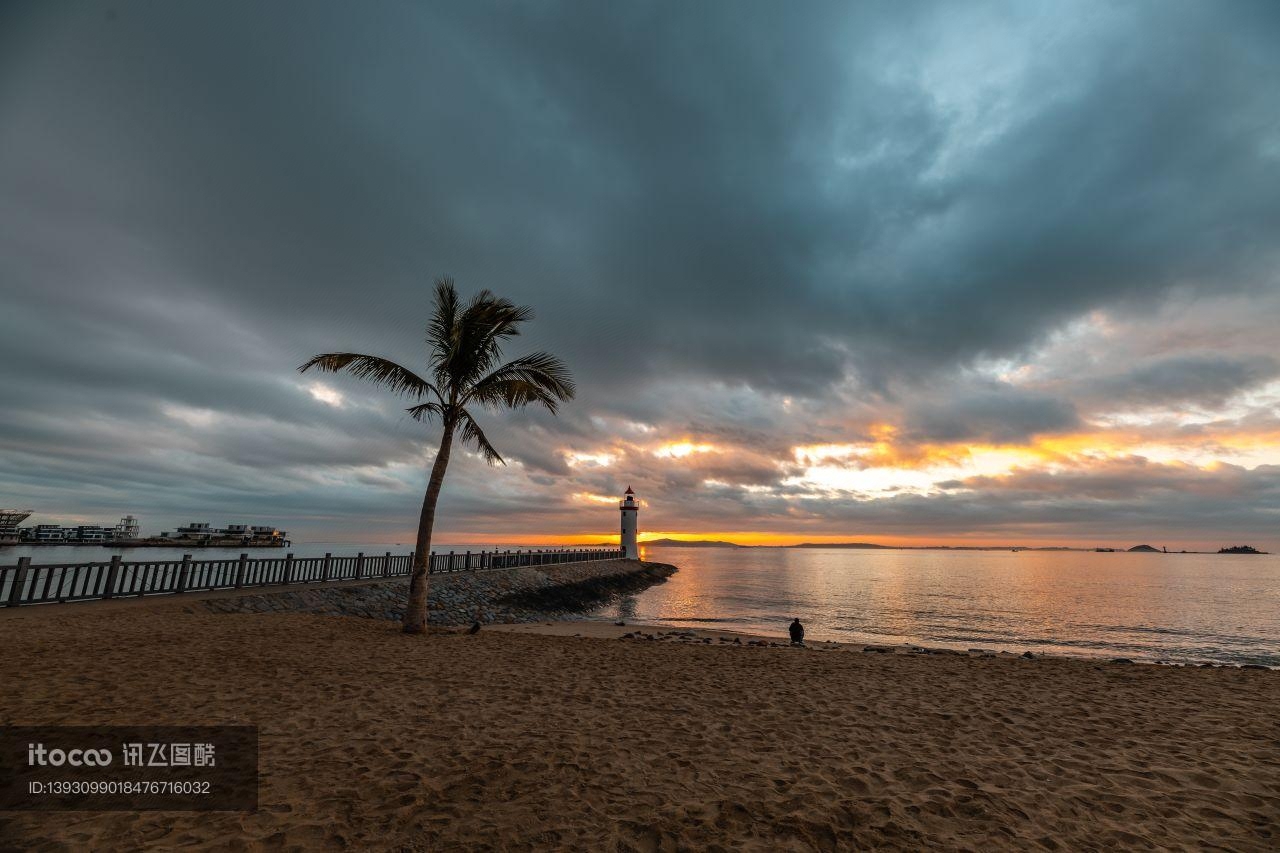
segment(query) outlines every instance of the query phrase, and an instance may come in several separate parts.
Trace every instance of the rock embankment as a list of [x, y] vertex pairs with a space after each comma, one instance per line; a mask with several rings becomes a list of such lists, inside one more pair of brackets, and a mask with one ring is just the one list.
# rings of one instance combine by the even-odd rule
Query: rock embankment
[[[616, 596], [634, 593], [665, 580], [678, 569], [672, 565], [631, 560], [613, 560], [432, 575], [428, 596], [429, 620], [432, 625], [462, 625], [478, 621], [485, 624], [571, 619], [604, 604]], [[304, 612], [399, 620], [406, 606], [408, 581], [404, 577], [355, 585], [309, 587], [221, 598], [208, 598], [191, 605], [215, 613]]]

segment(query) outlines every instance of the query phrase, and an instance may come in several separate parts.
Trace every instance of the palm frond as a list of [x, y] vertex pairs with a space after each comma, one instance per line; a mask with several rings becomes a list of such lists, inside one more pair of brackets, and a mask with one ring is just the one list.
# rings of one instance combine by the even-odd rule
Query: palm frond
[[449, 277], [442, 277], [434, 283], [434, 306], [432, 316], [428, 323], [426, 340], [434, 353], [451, 351], [456, 345], [455, 337], [458, 317], [458, 296], [453, 280]]
[[505, 363], [472, 385], [464, 400], [474, 401], [491, 408], [502, 406], [517, 408], [533, 403], [539, 403], [555, 414], [559, 403], [574, 398], [576, 388], [568, 367], [556, 356], [543, 352], [536, 352]]
[[438, 346], [433, 354], [432, 363], [437, 384], [453, 388], [463, 389], [490, 371], [500, 362], [502, 355], [501, 341], [520, 334], [519, 326], [534, 315], [531, 308], [516, 305], [510, 301], [496, 296], [490, 291], [482, 290], [473, 296], [453, 317], [454, 326], [447, 338], [448, 346]]
[[502, 363], [502, 342], [519, 335], [521, 325], [533, 317], [533, 311], [483, 289], [462, 305], [452, 279], [446, 277], [435, 281], [433, 312], [425, 331], [434, 383], [389, 360], [359, 353], [331, 353], [319, 355], [298, 368], [302, 373], [312, 369], [335, 373], [344, 371], [382, 385], [400, 394], [417, 398], [418, 403], [405, 410], [418, 422], [443, 421], [446, 429], [456, 429], [463, 441], [478, 450], [491, 465], [504, 461], [464, 406], [473, 401], [489, 408], [518, 408], [537, 403], [555, 414], [559, 404], [572, 398], [576, 390], [570, 371], [559, 358], [541, 351]]
[[488, 464], [505, 464], [505, 460], [489, 441], [482, 430], [467, 411], [463, 409], [458, 411], [458, 431], [465, 445], [469, 446], [479, 452]]
[[433, 385], [399, 364], [380, 357], [355, 353], [329, 353], [316, 356], [298, 368], [299, 372], [304, 373], [313, 368], [325, 372], [336, 373], [344, 371], [358, 378], [366, 379], [386, 387], [398, 394], [413, 396], [419, 399], [432, 393], [438, 393]]
[[426, 424], [435, 418], [439, 418], [443, 419], [443, 406], [439, 403], [435, 401], [421, 404], [411, 407], [406, 410], [411, 417], [415, 420]]

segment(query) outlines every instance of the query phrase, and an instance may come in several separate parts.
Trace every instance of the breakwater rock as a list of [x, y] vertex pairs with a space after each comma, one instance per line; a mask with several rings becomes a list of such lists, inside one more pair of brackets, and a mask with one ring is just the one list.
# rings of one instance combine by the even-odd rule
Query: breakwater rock
[[[661, 582], [678, 570], [669, 564], [624, 560], [610, 560], [544, 566], [431, 575], [428, 599], [430, 624], [445, 626], [471, 624], [474, 620], [485, 624], [541, 621], [575, 618], [619, 596], [634, 593]], [[400, 620], [407, 602], [408, 579], [397, 578], [357, 584], [306, 587], [206, 599], [188, 605], [216, 613], [305, 612]]]

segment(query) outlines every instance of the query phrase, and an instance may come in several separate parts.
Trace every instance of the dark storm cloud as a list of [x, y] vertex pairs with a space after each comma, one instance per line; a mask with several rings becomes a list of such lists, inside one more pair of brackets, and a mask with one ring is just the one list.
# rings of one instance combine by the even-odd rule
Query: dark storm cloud
[[1210, 405], [1220, 405], [1240, 392], [1257, 386], [1280, 375], [1280, 363], [1273, 357], [1262, 355], [1246, 358], [1235, 358], [1203, 354], [1191, 354], [1166, 358], [1135, 368], [1123, 374], [1102, 379], [1095, 385], [1099, 394], [1130, 403], [1171, 405], [1190, 401]]
[[[383, 483], [422, 463], [421, 431], [374, 391], [326, 377], [344, 405], [318, 403], [291, 369], [317, 351], [347, 348], [418, 360], [430, 278], [444, 272], [535, 306], [540, 316], [513, 351], [545, 347], [564, 355], [578, 374], [583, 394], [563, 416], [489, 417], [486, 422], [518, 468], [505, 483], [541, 490], [536, 512], [465, 463], [444, 509], [451, 524], [563, 509], [563, 491], [610, 493], [645, 466], [668, 500], [700, 505], [702, 480], [758, 485], [789, 476], [789, 447], [858, 435], [881, 405], [921, 439], [1013, 441], [1078, 425], [1073, 398], [975, 385], [946, 389], [956, 370], [980, 358], [1018, 357], [1066, 322], [1096, 308], [1139, 315], [1165, 302], [1274, 290], [1279, 220], [1280, 15], [1272, 4], [1134, 4], [1073, 9], [1056, 4], [607, 4], [123, 4], [7, 4], [0, 17], [0, 354], [11, 367], [0, 379], [0, 492], [9, 502], [131, 507], [140, 489], [121, 486], [95, 503], [79, 498], [79, 482], [139, 484], [163, 507], [222, 508], [241, 490], [254, 509], [326, 520], [356, 506], [370, 518], [415, 503]], [[1173, 396], [1218, 401], [1275, 373], [1265, 353], [1177, 358], [1094, 384], [1139, 403]], [[647, 425], [657, 441], [702, 434], [743, 454], [662, 464], [639, 448], [618, 455], [631, 472], [570, 467], [564, 449], [597, 450], [628, 424]], [[708, 505], [764, 512], [756, 498], [719, 496]]]
[[912, 441], [949, 442], [1021, 443], [1039, 434], [1070, 431], [1082, 423], [1070, 402], [1039, 394], [1022, 391], [995, 383], [983, 383], [977, 387], [964, 388], [958, 392], [932, 394], [927, 401], [908, 403], [905, 417], [906, 437]]

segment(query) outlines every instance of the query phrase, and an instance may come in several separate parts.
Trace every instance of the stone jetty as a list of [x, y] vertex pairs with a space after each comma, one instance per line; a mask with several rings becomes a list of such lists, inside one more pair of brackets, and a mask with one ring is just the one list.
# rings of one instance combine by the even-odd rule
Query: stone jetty
[[[430, 624], [444, 626], [572, 619], [604, 604], [614, 597], [637, 592], [665, 580], [678, 569], [667, 564], [622, 559], [554, 565], [431, 575], [428, 600]], [[407, 601], [408, 579], [401, 577], [348, 585], [296, 587], [277, 591], [208, 598], [188, 603], [188, 608], [218, 613], [305, 612], [395, 620], [400, 619]]]

